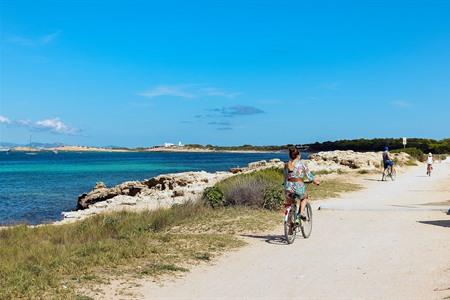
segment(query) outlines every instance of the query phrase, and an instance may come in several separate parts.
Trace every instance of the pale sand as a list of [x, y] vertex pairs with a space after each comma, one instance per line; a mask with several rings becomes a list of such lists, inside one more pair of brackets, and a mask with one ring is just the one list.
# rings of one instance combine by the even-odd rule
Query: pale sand
[[[425, 166], [410, 168], [406, 173], [400, 174], [396, 182], [379, 182], [379, 174], [368, 175], [362, 179], [367, 189], [345, 195], [341, 198], [316, 202], [313, 207], [322, 206], [322, 210], [314, 210], [314, 227], [311, 237], [306, 240], [300, 237], [291, 245], [286, 245], [282, 239], [282, 224], [271, 232], [245, 238], [250, 244], [238, 251], [228, 253], [215, 261], [214, 265], [201, 264], [184, 277], [166, 281], [162, 284], [143, 279], [136, 282], [139, 286], [120, 285], [120, 281], [113, 281], [106, 289], [106, 294], [99, 298], [110, 299], [336, 299], [440, 299], [450, 296], [450, 217], [444, 211], [449, 208], [446, 201], [450, 200], [450, 160], [436, 165], [431, 178], [425, 176]], [[123, 293], [132, 293], [129, 297]]]
[[130, 150], [124, 149], [114, 149], [98, 147], [82, 146], [61, 146], [59, 147], [50, 148], [47, 150], [56, 151], [77, 152], [131, 152]]
[[199, 148], [179, 147], [158, 147], [154, 148], [148, 148], [143, 151], [148, 152], [183, 152], [204, 153], [217, 152], [224, 153], [274, 153], [277, 151], [270, 151], [248, 150], [219, 150], [203, 149]]

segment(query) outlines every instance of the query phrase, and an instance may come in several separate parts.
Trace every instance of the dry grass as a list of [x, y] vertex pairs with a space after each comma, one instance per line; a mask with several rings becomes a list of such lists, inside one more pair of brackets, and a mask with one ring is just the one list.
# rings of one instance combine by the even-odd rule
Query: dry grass
[[363, 187], [361, 185], [353, 183], [345, 182], [339, 179], [328, 179], [330, 180], [321, 181], [320, 185], [318, 186], [311, 184], [308, 185], [307, 189], [309, 197], [312, 200], [331, 198], [337, 197], [341, 194], [346, 192], [350, 192], [359, 190]]
[[92, 282], [97, 283], [103, 282], [116, 275], [157, 276], [163, 274], [188, 271], [188, 266], [211, 258], [227, 250], [242, 246], [244, 242], [230, 233], [244, 232], [248, 230], [264, 230], [277, 218], [277, 213], [264, 211], [238, 208], [231, 208], [215, 210], [199, 205], [186, 204], [169, 209], [141, 213], [119, 212], [94, 217], [78, 223], [58, 226], [49, 225], [36, 228], [20, 226], [0, 231], [0, 299], [33, 298], [55, 298], [76, 297], [75, 290], [84, 284]]

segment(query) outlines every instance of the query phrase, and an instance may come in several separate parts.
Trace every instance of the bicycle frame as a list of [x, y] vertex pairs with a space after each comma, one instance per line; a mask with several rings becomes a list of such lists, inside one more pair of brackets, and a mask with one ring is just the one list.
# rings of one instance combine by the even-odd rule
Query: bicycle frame
[[293, 208], [296, 209], [296, 204], [294, 203], [292, 204], [285, 204], [284, 221], [287, 222], [288, 220], [289, 214], [290, 212]]

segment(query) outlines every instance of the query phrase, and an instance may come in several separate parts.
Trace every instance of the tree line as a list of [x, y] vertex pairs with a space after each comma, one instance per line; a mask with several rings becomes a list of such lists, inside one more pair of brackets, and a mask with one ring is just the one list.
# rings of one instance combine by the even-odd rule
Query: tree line
[[[308, 144], [309, 149], [314, 152], [319, 151], [344, 150], [350, 150], [363, 152], [370, 151], [382, 151], [386, 145], [392, 150], [401, 149], [404, 147], [402, 138], [376, 138], [374, 139], [358, 139], [348, 140], [328, 141], [320, 143], [318, 142], [312, 144]], [[411, 148], [416, 148], [426, 153], [430, 152], [438, 154], [450, 153], [450, 138], [440, 140], [417, 138], [408, 138], [406, 147]]]
[[[392, 150], [404, 148], [402, 138], [376, 138], [372, 139], [361, 139], [343, 140], [319, 142], [307, 144], [301, 144], [302, 148], [308, 149], [309, 152], [341, 150], [351, 150], [360, 152], [377, 151], [383, 151], [384, 147], [387, 146]], [[441, 154], [450, 153], [450, 138], [440, 140], [419, 138], [408, 138], [406, 147], [411, 148], [416, 148], [426, 153], [431, 152], [435, 154]], [[220, 146], [210, 145], [190, 144], [186, 147], [214, 150], [237, 150], [260, 151], [282, 151], [287, 149], [291, 145], [280, 145], [256, 146], [248, 144], [239, 146]]]

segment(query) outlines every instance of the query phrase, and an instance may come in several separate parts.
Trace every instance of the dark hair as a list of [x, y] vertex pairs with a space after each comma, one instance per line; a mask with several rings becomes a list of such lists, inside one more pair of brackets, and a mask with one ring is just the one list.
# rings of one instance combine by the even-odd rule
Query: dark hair
[[296, 159], [299, 155], [300, 154], [299, 150], [295, 147], [289, 147], [289, 156], [291, 160]]

